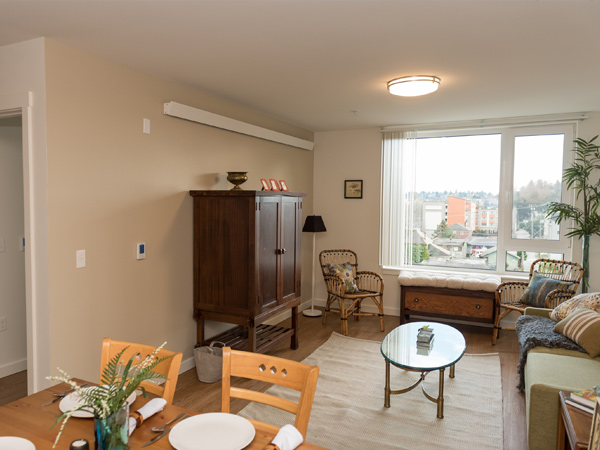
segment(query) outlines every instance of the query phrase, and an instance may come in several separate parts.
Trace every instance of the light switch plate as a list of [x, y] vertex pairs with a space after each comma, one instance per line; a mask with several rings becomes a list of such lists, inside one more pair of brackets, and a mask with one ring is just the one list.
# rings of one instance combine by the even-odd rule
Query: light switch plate
[[76, 268], [85, 268], [86, 266], [86, 251], [84, 250], [77, 250], [76, 253]]

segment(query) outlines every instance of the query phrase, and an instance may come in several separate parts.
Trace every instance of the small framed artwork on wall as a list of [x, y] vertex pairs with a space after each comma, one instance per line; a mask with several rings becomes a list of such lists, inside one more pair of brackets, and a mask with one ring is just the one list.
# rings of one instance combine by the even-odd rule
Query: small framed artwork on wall
[[363, 199], [363, 180], [345, 180], [344, 185], [344, 198], [349, 199]]
[[277, 180], [273, 179], [270, 179], [271, 190], [274, 191], [280, 191], [279, 184], [278, 186]]
[[266, 179], [262, 179], [260, 180], [262, 185], [262, 190], [267, 191], [271, 190], [270, 186], [267, 180]]
[[279, 183], [282, 191], [288, 192], [289, 190], [287, 185], [285, 181], [286, 180], [279, 180]]

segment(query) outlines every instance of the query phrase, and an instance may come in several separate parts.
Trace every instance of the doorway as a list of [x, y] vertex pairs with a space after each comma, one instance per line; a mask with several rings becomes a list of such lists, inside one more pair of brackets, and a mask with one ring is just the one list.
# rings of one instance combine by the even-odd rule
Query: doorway
[[26, 308], [24, 197], [23, 160], [23, 130], [21, 114], [4, 114], [0, 120], [0, 284], [3, 288], [0, 293], [0, 386], [3, 393], [0, 403], [11, 401], [27, 394], [27, 331]]

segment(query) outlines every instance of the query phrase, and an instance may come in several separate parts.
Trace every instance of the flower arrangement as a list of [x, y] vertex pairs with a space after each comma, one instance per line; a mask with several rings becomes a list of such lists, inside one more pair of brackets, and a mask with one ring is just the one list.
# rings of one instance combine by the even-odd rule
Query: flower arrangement
[[[117, 416], [127, 404], [127, 400], [137, 389], [141, 389], [143, 396], [146, 397], [146, 391], [140, 384], [145, 381], [167, 379], [164, 375], [152, 371], [159, 364], [172, 356], [158, 358], [157, 354], [166, 344], [166, 342], [157, 348], [140, 363], [134, 366], [133, 361], [139, 354], [134, 354], [124, 366], [120, 361], [128, 347], [124, 348], [114, 356], [103, 370], [100, 381], [101, 385], [90, 388], [84, 388], [76, 383], [65, 371], [58, 368], [59, 376], [51, 376], [46, 379], [67, 383], [81, 399], [77, 407], [63, 413], [58, 419], [55, 426], [62, 421], [60, 429], [53, 446], [55, 448], [68, 421], [76, 411], [84, 410], [93, 414], [96, 421], [96, 439], [98, 444], [100, 427], [106, 427], [112, 417]], [[128, 448], [127, 412], [124, 416], [125, 426], [120, 430], [112, 428], [107, 430], [107, 439], [116, 445], [101, 445], [96, 448]]]

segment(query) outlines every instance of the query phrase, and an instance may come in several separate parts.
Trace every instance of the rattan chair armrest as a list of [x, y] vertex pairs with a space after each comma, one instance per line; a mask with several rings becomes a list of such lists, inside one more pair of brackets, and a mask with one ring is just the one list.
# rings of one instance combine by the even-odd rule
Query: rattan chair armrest
[[324, 274], [324, 277], [327, 288], [328, 293], [334, 295], [343, 297], [345, 292], [345, 285], [344, 280], [341, 275], [332, 273]]
[[557, 306], [565, 301], [570, 299], [575, 296], [576, 292], [572, 290], [568, 289], [556, 289], [550, 292], [549, 292], [545, 299], [545, 308], [553, 309]]
[[374, 272], [366, 271], [358, 271], [356, 274], [357, 287], [358, 286], [360, 290], [364, 290], [372, 292], [377, 292], [383, 295], [384, 286], [384, 282], [383, 277], [379, 274]]
[[496, 302], [499, 304], [515, 304], [520, 303], [520, 298], [528, 286], [528, 282], [506, 282], [499, 285], [496, 290], [495, 293]]

